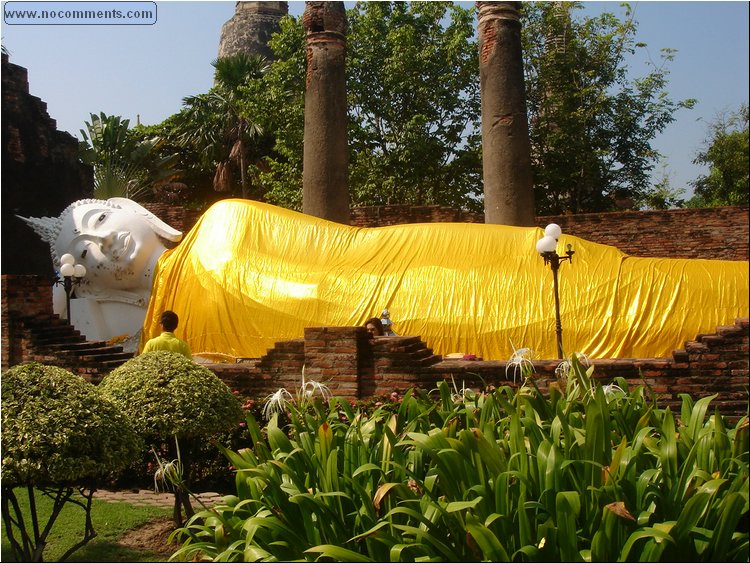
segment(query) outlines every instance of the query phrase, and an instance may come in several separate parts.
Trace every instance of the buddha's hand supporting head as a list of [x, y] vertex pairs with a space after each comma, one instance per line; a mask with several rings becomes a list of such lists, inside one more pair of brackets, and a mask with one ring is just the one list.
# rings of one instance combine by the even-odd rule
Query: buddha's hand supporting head
[[50, 246], [54, 267], [59, 270], [61, 257], [65, 254], [71, 254], [77, 263], [83, 264], [86, 268], [85, 282], [81, 285], [78, 295], [99, 298], [120, 295], [124, 292], [137, 294], [150, 291], [155, 265], [169, 243], [175, 243], [182, 239], [182, 233], [169, 226], [139, 204], [126, 198], [111, 198], [107, 200], [86, 199], [78, 200], [69, 206], [56, 218], [20, 218], [33, 228]]

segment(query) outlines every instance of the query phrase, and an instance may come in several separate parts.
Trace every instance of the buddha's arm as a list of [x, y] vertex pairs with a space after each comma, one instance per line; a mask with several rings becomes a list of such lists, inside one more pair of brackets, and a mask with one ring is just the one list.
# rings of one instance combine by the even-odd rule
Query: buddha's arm
[[82, 287], [75, 290], [76, 297], [87, 298], [91, 298], [103, 301], [113, 301], [131, 304], [141, 307], [146, 307], [149, 295], [145, 290], [135, 291], [108, 288], [106, 289], [99, 289], [87, 287]]

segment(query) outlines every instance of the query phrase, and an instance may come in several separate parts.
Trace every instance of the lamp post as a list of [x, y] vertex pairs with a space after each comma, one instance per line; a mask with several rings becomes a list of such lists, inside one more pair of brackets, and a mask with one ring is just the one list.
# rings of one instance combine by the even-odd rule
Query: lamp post
[[70, 305], [70, 298], [74, 285], [80, 285], [84, 276], [86, 275], [86, 268], [81, 264], [75, 264], [75, 258], [70, 254], [65, 254], [60, 258], [61, 265], [60, 270], [61, 280], [58, 276], [53, 283], [53, 285], [62, 284], [66, 294], [66, 306], [67, 320], [69, 324], [71, 320]]
[[574, 252], [571, 244], [567, 244], [565, 255], [563, 256], [558, 255], [556, 251], [557, 242], [561, 233], [561, 228], [555, 223], [547, 225], [545, 229], [545, 236], [538, 240], [536, 244], [536, 249], [544, 260], [545, 265], [549, 264], [553, 274], [553, 281], [556, 321], [556, 331], [558, 358], [563, 360], [562, 333], [562, 327], [560, 315], [559, 300], [558, 277], [558, 271], [562, 262], [566, 260], [572, 262], [572, 256]]

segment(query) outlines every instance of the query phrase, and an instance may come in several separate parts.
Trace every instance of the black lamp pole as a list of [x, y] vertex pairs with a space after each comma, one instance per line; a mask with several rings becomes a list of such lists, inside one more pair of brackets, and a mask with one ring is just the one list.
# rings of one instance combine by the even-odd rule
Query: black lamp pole
[[80, 264], [76, 265], [73, 256], [69, 254], [66, 254], [61, 257], [61, 264], [60, 273], [53, 282], [53, 285], [62, 285], [66, 295], [66, 319], [69, 324], [71, 323], [71, 314], [70, 303], [71, 295], [74, 285], [81, 285], [83, 278], [86, 274], [86, 270], [84, 266]]
[[572, 256], [574, 252], [572, 249], [572, 245], [568, 244], [566, 251], [565, 256], [560, 256], [554, 251], [541, 253], [545, 263], [550, 265], [553, 275], [553, 281], [556, 321], [556, 333], [558, 358], [563, 360], [562, 333], [562, 327], [560, 313], [558, 279], [558, 271], [562, 262], [567, 260], [572, 262]]
[[66, 295], [66, 317], [69, 324], [71, 319], [70, 308], [70, 299], [72, 290], [73, 282], [73, 278], [70, 276], [65, 276], [63, 279], [63, 285]]
[[71, 318], [71, 314], [70, 303], [72, 290], [74, 285], [80, 285], [82, 278], [71, 276], [63, 276], [62, 279], [58, 278], [54, 281], [53, 285], [62, 285], [64, 289], [66, 296], [66, 320], [70, 323]]

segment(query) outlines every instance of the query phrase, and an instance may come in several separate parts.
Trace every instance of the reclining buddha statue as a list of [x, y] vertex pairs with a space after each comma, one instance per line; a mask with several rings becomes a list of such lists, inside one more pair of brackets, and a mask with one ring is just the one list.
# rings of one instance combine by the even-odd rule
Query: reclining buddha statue
[[[243, 199], [223, 199], [209, 208], [184, 237], [136, 204], [115, 198], [106, 202], [87, 200], [75, 203], [56, 219], [36, 220], [37, 230], [53, 246], [53, 260], [68, 251], [92, 273], [80, 295], [92, 301], [137, 307], [143, 327], [140, 343], [160, 333], [159, 316], [166, 309], [179, 313], [181, 334], [197, 357], [259, 358], [278, 341], [302, 338], [306, 326], [362, 326], [367, 319], [387, 308], [399, 335], [419, 336], [436, 354], [462, 353], [490, 360], [508, 360], [518, 348], [532, 349], [538, 359], [558, 357], [551, 272], [535, 249], [544, 229], [470, 223], [428, 223], [369, 228], [347, 226], [267, 204]], [[591, 358], [668, 357], [688, 341], [748, 315], [748, 261], [632, 257], [612, 247], [561, 234], [558, 242], [560, 249], [571, 243], [576, 255], [559, 270], [559, 298], [565, 356], [580, 352]]]

